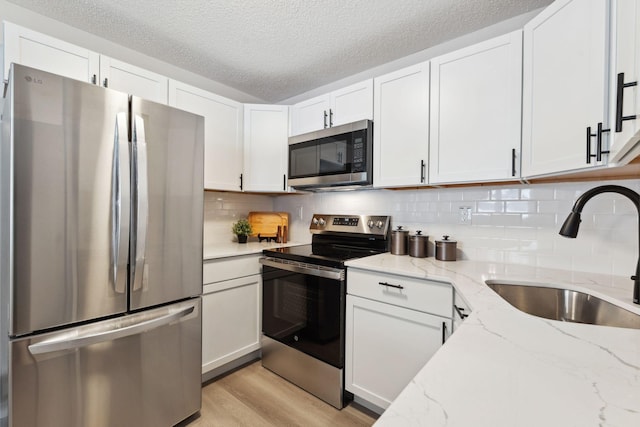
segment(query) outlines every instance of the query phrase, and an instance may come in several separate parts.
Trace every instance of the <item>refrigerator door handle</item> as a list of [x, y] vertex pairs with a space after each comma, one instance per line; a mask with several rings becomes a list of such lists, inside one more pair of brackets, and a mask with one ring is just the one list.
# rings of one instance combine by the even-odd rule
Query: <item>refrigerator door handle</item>
[[133, 271], [133, 291], [141, 290], [143, 288], [144, 278], [146, 247], [148, 220], [148, 189], [147, 166], [147, 148], [143, 118], [135, 114], [133, 133], [136, 161], [136, 183], [137, 193], [135, 251], [135, 263]]
[[129, 236], [130, 208], [130, 180], [129, 157], [129, 148], [127, 122], [127, 114], [123, 112], [116, 115], [112, 181], [112, 197], [111, 201], [112, 217], [112, 265], [113, 281], [115, 292], [120, 293], [126, 293], [127, 275], [126, 271], [128, 252], [128, 239], [123, 239], [122, 236]]
[[82, 348], [97, 343], [111, 341], [117, 339], [140, 334], [173, 323], [190, 314], [195, 311], [195, 304], [178, 309], [171, 310], [166, 314], [128, 326], [120, 328], [108, 328], [98, 331], [93, 330], [85, 334], [71, 336], [67, 334], [27, 346], [32, 355], [44, 354], [58, 351]]

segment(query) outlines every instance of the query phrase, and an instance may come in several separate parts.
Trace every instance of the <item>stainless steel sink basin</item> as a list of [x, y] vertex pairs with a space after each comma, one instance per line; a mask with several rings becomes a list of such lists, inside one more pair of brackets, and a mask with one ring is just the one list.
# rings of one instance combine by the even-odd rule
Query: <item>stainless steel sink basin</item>
[[487, 282], [487, 285], [505, 300], [518, 309], [532, 315], [553, 320], [627, 328], [640, 329], [640, 315], [627, 310], [589, 294], [573, 290], [536, 286], [491, 282]]

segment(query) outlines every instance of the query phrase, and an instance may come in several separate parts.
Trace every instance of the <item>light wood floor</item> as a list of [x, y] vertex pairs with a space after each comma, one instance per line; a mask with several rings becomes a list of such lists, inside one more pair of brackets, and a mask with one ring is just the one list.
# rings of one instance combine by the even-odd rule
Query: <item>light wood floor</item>
[[238, 426], [303, 426], [308, 427], [319, 426], [371, 426], [375, 421], [375, 414], [352, 403], [341, 411], [336, 409], [262, 367], [260, 361], [256, 361], [232, 373], [206, 384], [203, 388], [202, 401], [202, 409], [198, 418], [188, 420], [180, 425], [189, 427]]

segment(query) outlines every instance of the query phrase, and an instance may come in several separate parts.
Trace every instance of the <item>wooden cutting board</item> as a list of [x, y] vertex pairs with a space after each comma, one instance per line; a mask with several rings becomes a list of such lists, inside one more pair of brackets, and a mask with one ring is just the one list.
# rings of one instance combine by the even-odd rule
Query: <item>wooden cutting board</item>
[[288, 228], [289, 222], [289, 214], [286, 212], [249, 212], [248, 217], [248, 221], [250, 222], [253, 232], [250, 236], [272, 237], [276, 237], [278, 226], [280, 226], [283, 231], [285, 226]]

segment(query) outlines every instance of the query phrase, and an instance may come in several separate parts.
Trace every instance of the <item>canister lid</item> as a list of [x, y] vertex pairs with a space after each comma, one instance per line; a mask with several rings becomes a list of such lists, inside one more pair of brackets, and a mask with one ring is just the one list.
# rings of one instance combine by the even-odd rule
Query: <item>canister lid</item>
[[450, 243], [458, 243], [454, 240], [449, 240], [450, 235], [443, 235], [443, 236], [442, 240], [436, 240], [437, 243], [449, 244]]
[[417, 230], [415, 234], [410, 236], [410, 237], [421, 238], [428, 238], [428, 235], [424, 235], [420, 234], [423, 232], [421, 230]]
[[403, 230], [403, 226], [398, 225], [396, 230], [392, 230], [393, 233], [407, 233], [408, 235], [409, 231], [407, 230]]

